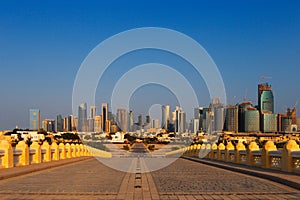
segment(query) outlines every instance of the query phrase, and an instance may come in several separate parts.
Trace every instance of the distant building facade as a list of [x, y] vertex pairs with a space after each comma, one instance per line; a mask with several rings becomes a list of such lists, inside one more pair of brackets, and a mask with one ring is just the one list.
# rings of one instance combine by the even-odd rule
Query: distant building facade
[[41, 126], [40, 125], [40, 110], [38, 109], [31, 109], [29, 110], [30, 114], [30, 130], [39, 130]]

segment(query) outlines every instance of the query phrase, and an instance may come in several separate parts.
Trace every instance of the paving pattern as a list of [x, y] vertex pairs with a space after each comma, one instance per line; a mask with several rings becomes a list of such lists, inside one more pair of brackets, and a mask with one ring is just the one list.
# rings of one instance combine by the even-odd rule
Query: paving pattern
[[160, 199], [300, 199], [300, 192], [296, 190], [265, 180], [229, 171], [182, 159], [178, 159], [177, 161], [165, 168], [152, 173], [157, 188], [160, 195]]
[[56, 200], [61, 199], [153, 199], [211, 199], [209, 200], [226, 199], [230, 200], [239, 199], [267, 199], [278, 200], [284, 199], [293, 200], [300, 199], [300, 191], [273, 182], [258, 178], [213, 167], [199, 163], [183, 159], [178, 159], [177, 161], [165, 168], [151, 173], [139, 173], [139, 171], [147, 167], [144, 158], [136, 158], [131, 167], [135, 169], [135, 173], [127, 173], [108, 168], [95, 159], [90, 159], [68, 164], [61, 166], [11, 178], [0, 180], [0, 200], [25, 200], [41, 199], [43, 200], [52, 199]]
[[0, 199], [10, 199], [8, 200], [17, 199], [115, 199], [118, 193], [120, 186], [125, 175], [125, 173], [114, 170], [107, 167], [95, 159], [93, 159], [68, 165], [41, 171], [26, 175], [0, 181]]

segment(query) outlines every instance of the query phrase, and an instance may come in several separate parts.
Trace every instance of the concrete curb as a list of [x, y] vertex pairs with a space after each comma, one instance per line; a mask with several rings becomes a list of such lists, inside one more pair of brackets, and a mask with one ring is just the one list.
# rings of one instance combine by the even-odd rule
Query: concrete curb
[[[211, 161], [206, 160], [197, 158], [183, 156], [180, 158], [182, 158], [196, 162], [202, 163], [203, 164], [212, 166], [220, 168], [231, 171], [238, 172], [244, 174], [261, 178], [273, 181], [296, 189], [300, 190], [300, 183], [294, 181], [287, 178], [278, 177], [266, 172], [255, 171], [255, 168], [251, 169], [251, 170], [246, 168], [243, 166], [242, 165], [238, 167], [225, 163], [222, 162], [222, 163]], [[300, 175], [299, 178], [300, 180]]]
[[0, 169], [0, 180], [2, 180], [19, 176], [26, 175], [31, 173], [40, 171], [44, 170], [58, 167], [86, 160], [93, 158], [94, 157], [80, 157], [76, 158], [71, 158], [63, 160], [54, 161], [43, 163], [35, 164], [24, 166], [10, 168]]

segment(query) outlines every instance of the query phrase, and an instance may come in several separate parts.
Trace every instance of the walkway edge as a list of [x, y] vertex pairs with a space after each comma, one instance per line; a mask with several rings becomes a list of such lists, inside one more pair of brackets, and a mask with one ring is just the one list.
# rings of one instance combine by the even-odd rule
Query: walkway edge
[[86, 157], [70, 158], [63, 160], [54, 161], [36, 164], [35, 164], [24, 166], [9, 168], [0, 169], [0, 180], [16, 177], [29, 174], [35, 172], [58, 167], [65, 165], [71, 164], [82, 161], [87, 160], [92, 158], [94, 157], [92, 157], [84, 156]]
[[296, 182], [292, 180], [283, 178], [281, 177], [277, 177], [273, 175], [257, 171], [251, 170], [249, 170], [245, 168], [242, 167], [244, 166], [239, 167], [233, 166], [229, 164], [225, 163], [219, 163], [198, 158], [195, 158], [183, 156], [180, 158], [182, 158], [196, 162], [198, 162], [203, 164], [212, 166], [220, 168], [231, 171], [238, 172], [244, 174], [261, 178], [273, 181], [296, 189], [300, 190], [300, 183]]

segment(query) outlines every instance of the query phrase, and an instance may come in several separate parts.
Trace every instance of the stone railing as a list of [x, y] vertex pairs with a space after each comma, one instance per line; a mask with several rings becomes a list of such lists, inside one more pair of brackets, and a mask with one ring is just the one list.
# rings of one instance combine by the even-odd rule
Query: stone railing
[[34, 141], [29, 147], [24, 141], [20, 141], [15, 147], [12, 147], [10, 143], [4, 139], [0, 143], [0, 168], [9, 168], [18, 166], [22, 166], [59, 160], [70, 158], [85, 156], [90, 156], [90, 151], [85, 145], [81, 144], [68, 144], [70, 143], [65, 144], [61, 143], [59, 145], [56, 143], [52, 143], [50, 146], [47, 141], [41, 145]]
[[266, 144], [260, 149], [256, 142], [251, 142], [246, 148], [243, 143], [239, 143], [235, 146], [230, 142], [225, 146], [222, 142], [218, 145], [214, 144], [197, 144], [193, 145], [167, 153], [166, 156], [173, 157], [185, 156], [194, 157], [204, 158], [214, 160], [229, 162], [246, 165], [271, 169], [279, 170], [287, 172], [291, 172], [300, 173], [300, 149], [298, 144], [293, 140], [289, 140], [282, 149], [277, 149], [276, 145], [271, 141], [266, 142]]

